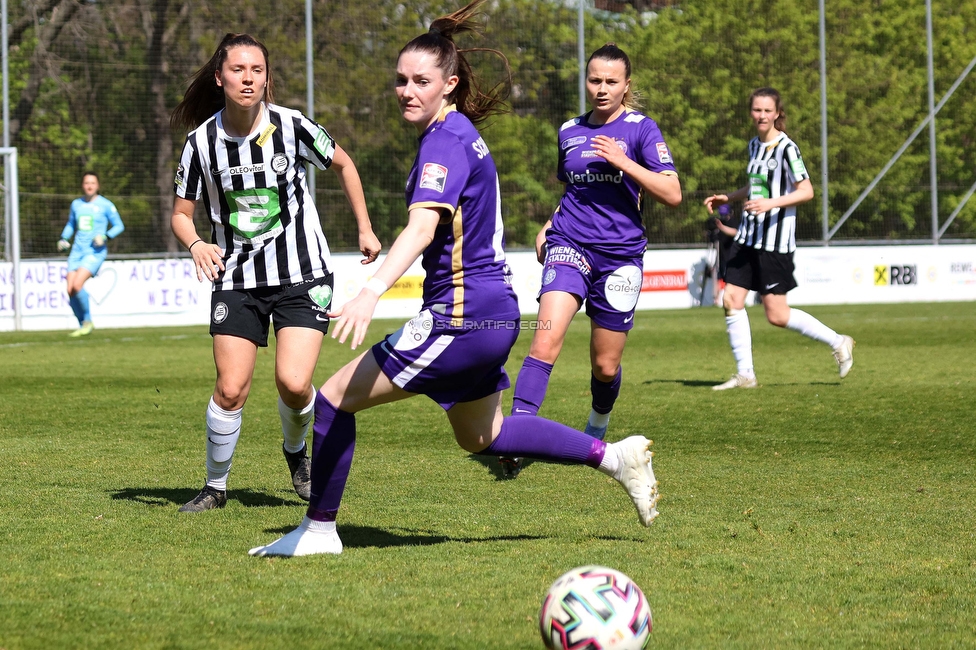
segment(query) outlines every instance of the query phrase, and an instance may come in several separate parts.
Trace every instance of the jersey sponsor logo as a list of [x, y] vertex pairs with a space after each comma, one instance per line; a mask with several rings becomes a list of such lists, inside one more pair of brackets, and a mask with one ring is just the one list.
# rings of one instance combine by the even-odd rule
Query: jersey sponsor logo
[[271, 170], [280, 175], [284, 173], [288, 169], [289, 165], [288, 157], [285, 154], [279, 153], [273, 156], [270, 165]]
[[276, 188], [254, 188], [237, 191], [226, 192], [226, 200], [231, 210], [229, 222], [236, 234], [245, 241], [250, 241], [281, 227], [279, 198]]
[[263, 147], [267, 141], [275, 131], [277, 127], [273, 124], [269, 124], [256, 141], [256, 144], [261, 147]]
[[662, 271], [644, 271], [641, 292], [672, 291], [682, 291], [686, 290], [688, 286], [687, 279], [687, 273], [683, 270], [666, 270]]
[[584, 276], [589, 276], [591, 272], [591, 266], [580, 251], [568, 246], [554, 246], [548, 248], [545, 263], [546, 267], [550, 267], [554, 265], [568, 265], [576, 267]]
[[576, 136], [563, 140], [560, 144], [560, 148], [564, 150], [569, 150], [570, 148], [574, 148], [587, 141], [587, 136]]
[[227, 317], [229, 313], [228, 308], [226, 304], [222, 302], [218, 302], [215, 306], [213, 311], [212, 320], [215, 324], [219, 324], [223, 322]]
[[78, 223], [77, 228], [79, 232], [89, 232], [94, 230], [94, 215], [90, 214], [79, 214], [77, 219]]
[[917, 269], [917, 265], [876, 265], [874, 268], [874, 286], [915, 285], [919, 284]]
[[332, 288], [327, 285], [320, 285], [312, 288], [307, 292], [309, 297], [316, 305], [313, 309], [320, 311], [327, 311], [332, 299], [333, 293]]
[[665, 142], [659, 142], [655, 144], [658, 156], [660, 162], [666, 164], [673, 163], [672, 157], [667, 146]]
[[616, 310], [622, 312], [630, 312], [635, 308], [642, 288], [642, 273], [640, 268], [634, 265], [625, 265], [614, 271], [607, 279], [604, 286], [605, 293], [608, 303]]
[[185, 168], [183, 164], [180, 164], [178, 167], [175, 179], [174, 180], [174, 184], [178, 187], [183, 188], [185, 181]]
[[802, 176], [806, 176], [807, 172], [804, 164], [801, 158], [797, 158], [791, 162], [791, 168], [795, 177]]
[[751, 199], [770, 198], [770, 192], [767, 183], [767, 177], [763, 174], [749, 174], [749, 198]]
[[434, 163], [425, 163], [421, 173], [419, 188], [424, 189], [431, 189], [442, 193], [445, 189], [448, 170], [445, 166]]
[[472, 143], [472, 147], [478, 156], [479, 160], [484, 158], [490, 153], [486, 143], [484, 142], [483, 138], [480, 137]]
[[313, 144], [315, 149], [324, 160], [331, 160], [334, 150], [334, 141], [324, 129], [319, 128]]
[[227, 173], [232, 176], [250, 174], [263, 173], [265, 170], [265, 163], [257, 163], [259, 164], [244, 165], [228, 168]]
[[567, 170], [567, 176], [570, 182], [584, 184], [603, 182], [619, 184], [623, 182], [623, 172], [617, 172], [616, 174], [604, 173], [595, 173], [588, 170], [584, 173], [580, 174]]

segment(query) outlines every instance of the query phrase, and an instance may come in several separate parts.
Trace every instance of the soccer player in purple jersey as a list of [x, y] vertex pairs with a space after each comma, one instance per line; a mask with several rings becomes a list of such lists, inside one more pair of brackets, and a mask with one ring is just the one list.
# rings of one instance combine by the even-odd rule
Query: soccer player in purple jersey
[[[515, 387], [512, 415], [536, 415], [544, 399], [551, 372], [561, 350], [568, 328], [585, 300], [591, 323], [591, 412], [584, 432], [602, 441], [621, 385], [621, 360], [643, 281], [643, 255], [647, 243], [640, 211], [645, 193], [657, 202], [673, 207], [681, 203], [681, 188], [669, 149], [655, 121], [636, 110], [637, 104], [631, 88], [631, 63], [625, 52], [611, 42], [592, 53], [586, 67], [586, 92], [592, 110], [563, 124], [559, 133], [558, 178], [565, 183], [565, 193], [551, 219], [541, 229], [536, 242], [539, 261], [544, 264], [538, 322], [528, 356], [524, 360]], [[521, 469], [521, 458], [501, 457], [502, 467], [513, 478]]]
[[356, 348], [363, 342], [379, 297], [421, 256], [426, 273], [421, 314], [331, 376], [316, 397], [310, 503], [300, 527], [272, 543], [251, 549], [251, 556], [295, 556], [343, 552], [335, 521], [351, 465], [356, 436], [356, 412], [370, 407], [422, 394], [436, 401], [446, 412], [458, 444], [468, 452], [489, 455], [519, 455], [546, 461], [588, 465], [618, 480], [629, 493], [644, 526], [654, 521], [658, 496], [647, 439], [640, 435], [609, 445], [566, 426], [537, 417], [504, 418], [501, 408], [501, 391], [510, 385], [503, 366], [517, 337], [519, 312], [506, 267], [497, 174], [492, 155], [474, 126], [503, 107], [501, 91], [482, 92], [463, 53], [454, 43], [454, 34], [475, 30], [477, 11], [485, 0], [478, 0], [433, 22], [429, 32], [413, 39], [398, 54], [395, 90], [403, 117], [420, 133], [418, 153], [407, 182], [408, 221], [380, 268], [356, 297], [332, 314], [338, 321], [332, 336]]
[[831, 347], [842, 379], [848, 374], [853, 364], [854, 340], [849, 336], [839, 334], [808, 313], [788, 306], [786, 293], [797, 286], [793, 273], [794, 266], [796, 206], [813, 199], [814, 189], [797, 146], [784, 132], [786, 117], [780, 94], [774, 88], [759, 88], [749, 98], [750, 113], [758, 135], [749, 142], [748, 184], [732, 192], [708, 196], [703, 203], [709, 212], [730, 202], [744, 201], [742, 215], [726, 268], [726, 287], [723, 299], [729, 339], [738, 370], [727, 382], [713, 386], [713, 390], [758, 387], [753, 365], [751, 329], [745, 306], [747, 293], [752, 289], [760, 293], [768, 323], [792, 330]]

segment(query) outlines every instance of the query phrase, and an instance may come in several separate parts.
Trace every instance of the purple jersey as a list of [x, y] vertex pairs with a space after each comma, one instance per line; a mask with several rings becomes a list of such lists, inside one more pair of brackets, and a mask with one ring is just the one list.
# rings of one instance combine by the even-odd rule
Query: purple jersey
[[443, 216], [435, 231], [433, 240], [423, 253], [422, 264], [426, 274], [423, 293], [423, 308], [450, 318], [455, 322], [519, 318], [519, 312], [505, 258], [504, 237], [497, 172], [492, 158], [484, 141], [470, 120], [451, 106], [420, 137], [418, 154], [408, 177], [406, 195], [408, 209], [427, 208], [441, 211]]
[[663, 174], [677, 175], [668, 146], [654, 120], [636, 111], [628, 110], [611, 122], [601, 125], [588, 124], [589, 112], [563, 124], [559, 133], [558, 179], [567, 184], [558, 209], [552, 219], [554, 229], [582, 246], [594, 248], [605, 254], [628, 256], [641, 255], [647, 246], [641, 215], [643, 192], [638, 183], [610, 164], [590, 147], [591, 139], [598, 135], [611, 137], [628, 157], [646, 169]]

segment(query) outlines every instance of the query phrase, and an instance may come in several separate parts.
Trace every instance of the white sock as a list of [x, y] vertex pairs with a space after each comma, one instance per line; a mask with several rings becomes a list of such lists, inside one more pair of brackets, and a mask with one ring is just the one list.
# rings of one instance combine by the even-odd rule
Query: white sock
[[607, 427], [610, 419], [610, 413], [602, 414], [598, 413], [594, 410], [591, 409], [588, 421], [588, 424], [592, 427], [599, 428], [603, 428]]
[[751, 341], [751, 328], [747, 312], [743, 310], [730, 310], [726, 318], [727, 330], [731, 347], [737, 366], [737, 373], [750, 379], [755, 377]]
[[279, 396], [278, 401], [278, 406], [283, 436], [283, 445], [286, 452], [297, 453], [305, 446], [305, 440], [314, 413], [315, 397], [316, 392], [313, 385], [312, 397], [309, 403], [301, 409], [292, 409], [285, 404]]
[[332, 533], [336, 531], [336, 523], [333, 521], [317, 521], [305, 516], [299, 527], [305, 530], [316, 533]]
[[599, 471], [609, 476], [616, 478], [615, 475], [619, 467], [619, 458], [613, 444], [608, 444], [605, 449], [604, 456], [598, 468]]
[[790, 314], [786, 327], [803, 335], [828, 345], [832, 348], [838, 347], [841, 343], [843, 339], [836, 332], [808, 313], [798, 309], [792, 308]]
[[211, 397], [206, 414], [207, 441], [206, 446], [207, 485], [220, 490], [226, 490], [227, 477], [232, 463], [232, 458], [240, 433], [242, 421], [242, 408], [230, 411], [219, 408]]

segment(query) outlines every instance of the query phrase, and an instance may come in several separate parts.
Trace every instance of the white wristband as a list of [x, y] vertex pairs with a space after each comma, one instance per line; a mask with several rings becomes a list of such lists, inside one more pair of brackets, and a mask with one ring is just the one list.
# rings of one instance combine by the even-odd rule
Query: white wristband
[[364, 288], [374, 292], [378, 297], [383, 295], [389, 288], [387, 284], [381, 280], [375, 277], [371, 277], [366, 283]]

